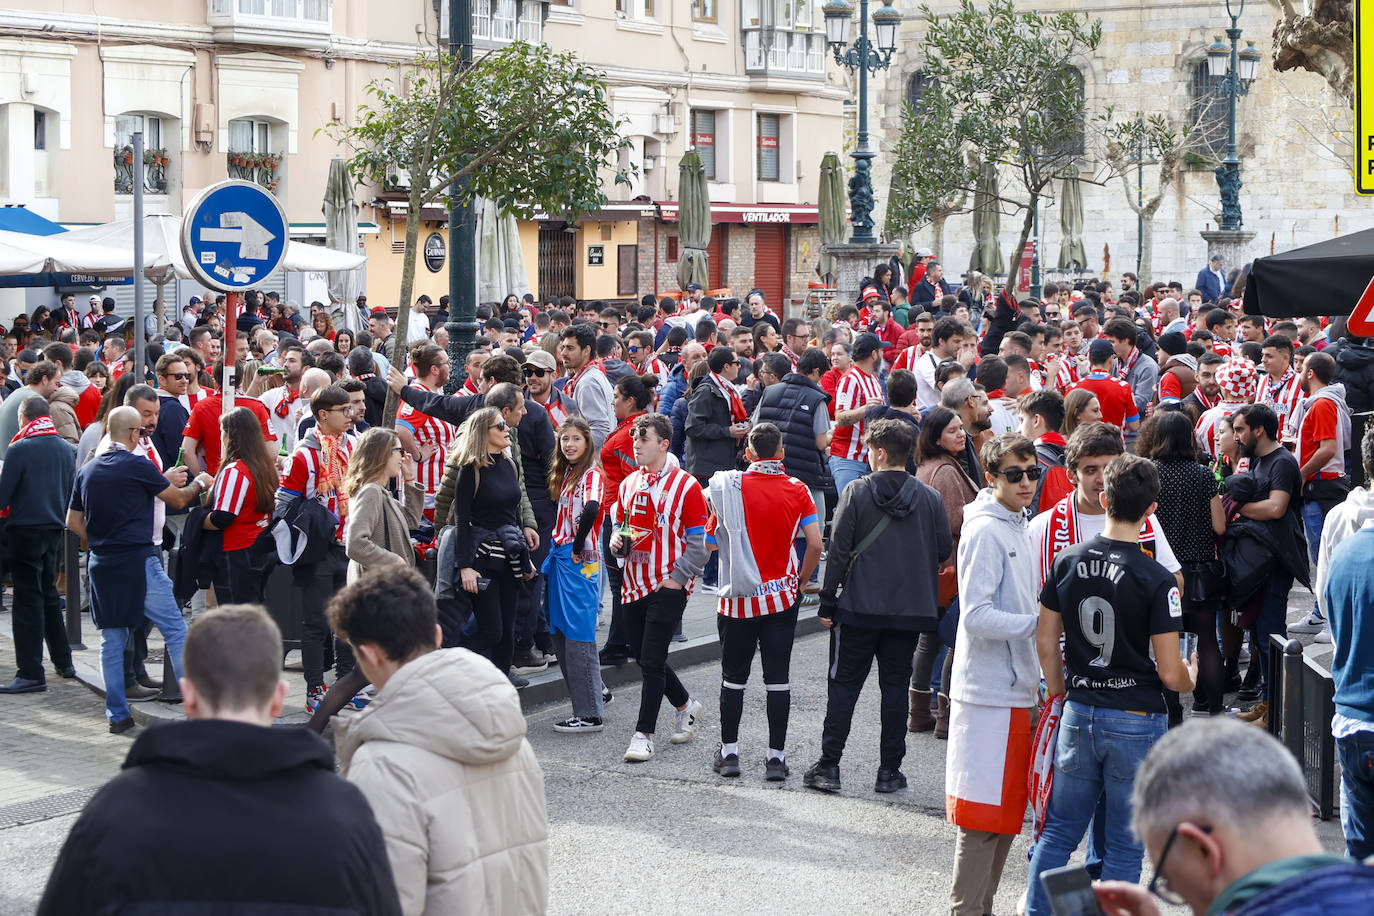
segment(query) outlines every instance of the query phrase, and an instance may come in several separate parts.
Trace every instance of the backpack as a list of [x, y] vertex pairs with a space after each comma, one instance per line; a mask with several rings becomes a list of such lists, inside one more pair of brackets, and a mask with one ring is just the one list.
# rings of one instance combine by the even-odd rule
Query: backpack
[[[1044, 511], [1058, 501], [1067, 492], [1073, 488], [1064, 465], [1064, 447], [1047, 443], [1035, 445], [1037, 461], [1042, 470], [1041, 478], [1037, 483], [1034, 497], [1030, 507], [1033, 515]], [[1051, 487], [1048, 506], [1043, 504], [1046, 483], [1053, 478], [1056, 486]]]

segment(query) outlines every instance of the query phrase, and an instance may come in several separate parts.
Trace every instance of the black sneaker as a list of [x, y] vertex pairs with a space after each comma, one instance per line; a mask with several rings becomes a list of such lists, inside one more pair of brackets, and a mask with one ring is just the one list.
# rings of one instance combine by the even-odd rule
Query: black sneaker
[[765, 780], [772, 782], [779, 782], [783, 781], [790, 775], [790, 771], [784, 760], [774, 758], [770, 758], [766, 761], [765, 772]]
[[806, 787], [828, 792], [837, 792], [841, 790], [840, 773], [838, 764], [828, 763], [823, 760], [819, 760], [804, 774], [803, 783]]
[[603, 688], [602, 694], [603, 706], [610, 705], [614, 698], [614, 694], [607, 688]]
[[109, 733], [117, 735], [127, 732], [134, 728], [136, 724], [132, 717], [126, 717], [125, 719], [109, 722]]
[[1259, 700], [1261, 695], [1261, 688], [1258, 684], [1251, 686], [1243, 686], [1237, 693], [1237, 700], [1244, 702], [1251, 702]]
[[601, 717], [580, 717], [574, 716], [554, 724], [554, 730], [565, 733], [592, 733], [602, 731], [604, 726]]
[[738, 754], [723, 755], [718, 747], [712, 762], [712, 769], [722, 777], [739, 777], [741, 773]]
[[527, 675], [540, 673], [548, 669], [548, 662], [538, 650], [531, 648], [516, 653], [513, 660], [513, 672], [518, 675]]
[[513, 671], [508, 673], [508, 678], [511, 684], [517, 689], [522, 689], [529, 686], [529, 681]]
[[898, 791], [907, 788], [908, 783], [906, 778], [898, 769], [889, 769], [884, 767], [879, 769], [874, 788], [875, 792], [884, 794]]
[[629, 660], [628, 654], [622, 647], [607, 647], [600, 652], [599, 659], [601, 665], [614, 667], [626, 664]]

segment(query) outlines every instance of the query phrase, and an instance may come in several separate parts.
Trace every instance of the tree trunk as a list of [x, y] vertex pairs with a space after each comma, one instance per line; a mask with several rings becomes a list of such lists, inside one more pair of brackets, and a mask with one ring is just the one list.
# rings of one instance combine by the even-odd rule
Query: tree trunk
[[1022, 252], [1033, 231], [1036, 210], [1038, 206], [1039, 192], [1032, 192], [1029, 196], [1028, 205], [1026, 209], [1020, 236], [1009, 257], [1006, 287], [1015, 295], [1017, 291], [1018, 276]]
[[[422, 190], [415, 181], [412, 186], [409, 198], [406, 225], [405, 245], [398, 310], [393, 335], [392, 365], [404, 372], [407, 349], [406, 343], [417, 256]], [[399, 396], [389, 388], [384, 408], [382, 427], [393, 427], [399, 404]]]

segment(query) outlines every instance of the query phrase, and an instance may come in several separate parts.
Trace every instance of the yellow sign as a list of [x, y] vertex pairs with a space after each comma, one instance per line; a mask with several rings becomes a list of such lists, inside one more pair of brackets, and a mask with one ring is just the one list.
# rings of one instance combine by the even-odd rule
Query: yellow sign
[[[1355, 136], [1355, 182], [1357, 193], [1364, 195], [1374, 195], [1374, 7], [1368, 16], [1363, 15], [1365, 0], [1354, 0], [1354, 80]], [[1362, 59], [1367, 53], [1372, 57], [1367, 63]]]

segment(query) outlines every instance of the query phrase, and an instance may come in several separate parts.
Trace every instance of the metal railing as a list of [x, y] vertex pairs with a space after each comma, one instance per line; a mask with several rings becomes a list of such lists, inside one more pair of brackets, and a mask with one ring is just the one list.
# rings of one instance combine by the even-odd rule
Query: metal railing
[[1331, 733], [1331, 723], [1334, 712], [1334, 683], [1329, 670], [1304, 655], [1301, 643], [1271, 635], [1268, 661], [1269, 705], [1268, 730], [1292, 752], [1300, 765], [1309, 794], [1320, 818], [1326, 820], [1336, 817], [1337, 759], [1335, 741]]

